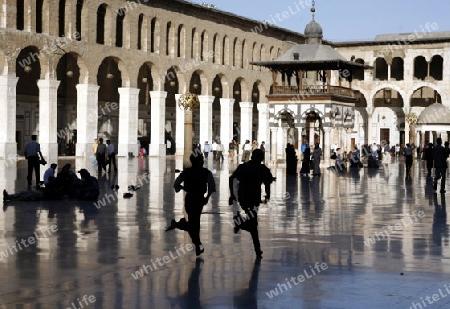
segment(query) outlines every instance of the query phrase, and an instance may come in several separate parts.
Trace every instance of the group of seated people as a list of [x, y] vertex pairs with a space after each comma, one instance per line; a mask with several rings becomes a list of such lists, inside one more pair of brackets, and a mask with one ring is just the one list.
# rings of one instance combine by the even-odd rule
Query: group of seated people
[[49, 169], [44, 173], [44, 186], [35, 191], [31, 190], [21, 192], [14, 194], [9, 194], [5, 189], [3, 192], [3, 201], [26, 201], [49, 200], [54, 200], [61, 199], [65, 197], [71, 198], [75, 198], [83, 200], [97, 200], [99, 195], [99, 188], [98, 181], [95, 177], [91, 176], [88, 170], [84, 169], [81, 169], [77, 172], [80, 174], [81, 180], [71, 169], [71, 164], [67, 163], [55, 177], [55, 173], [57, 165], [53, 163]]

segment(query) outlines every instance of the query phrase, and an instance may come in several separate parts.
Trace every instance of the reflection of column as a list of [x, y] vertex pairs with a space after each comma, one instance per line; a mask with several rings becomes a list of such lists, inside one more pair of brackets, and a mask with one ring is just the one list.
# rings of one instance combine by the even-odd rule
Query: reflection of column
[[77, 92], [77, 123], [80, 124], [77, 128], [76, 156], [85, 156], [90, 157], [92, 154], [92, 145], [96, 137], [97, 139], [98, 125], [98, 94], [99, 86], [91, 84], [76, 84]]
[[119, 107], [119, 127], [118, 150], [118, 156], [128, 156], [129, 153], [133, 153], [135, 157], [138, 156], [136, 144], [137, 144], [138, 120], [138, 107], [139, 97], [138, 97], [140, 89], [134, 88], [118, 88], [120, 96]]
[[316, 124], [312, 121], [310, 122], [309, 135], [309, 143], [313, 145], [314, 145], [315, 142], [314, 137], [314, 124]]
[[60, 81], [56, 80], [38, 80], [39, 94], [39, 135], [38, 140], [41, 145], [41, 150], [47, 161], [48, 162], [57, 162], [58, 155], [57, 134], [57, 91]]
[[220, 118], [220, 134], [221, 140], [223, 144], [227, 149], [229, 143], [233, 138], [233, 109], [234, 99], [226, 98], [220, 98], [220, 111], [221, 109]]
[[[268, 140], [269, 132], [269, 104], [267, 103], [258, 103], [257, 106], [259, 114], [258, 121], [258, 142], [261, 143], [262, 141], [269, 142]], [[270, 145], [265, 145], [268, 146]]]
[[186, 168], [190, 166], [190, 156], [193, 150], [192, 147], [192, 130], [193, 132], [192, 125], [192, 111], [191, 109], [188, 109], [184, 110], [184, 143], [185, 147], [183, 151], [183, 168]]
[[271, 149], [270, 156], [272, 163], [276, 163], [277, 159], [277, 135], [278, 127], [272, 127], [270, 128], [271, 134], [271, 142], [270, 140]]
[[176, 151], [176, 155], [182, 155], [184, 151], [184, 121], [185, 113], [183, 109], [179, 107], [178, 108], [178, 103], [181, 96], [181, 94], [175, 94], [176, 104], [176, 120], [175, 137]]
[[16, 129], [16, 86], [18, 79], [15, 75], [5, 75], [0, 77], [0, 105], [3, 112], [2, 120], [0, 123], [0, 158], [10, 158], [17, 153], [17, 147], [15, 139]]
[[[206, 141], [211, 142], [212, 138], [212, 107], [214, 99], [214, 96], [200, 95], [202, 96], [198, 96], [200, 103], [200, 126], [199, 143], [202, 144]], [[222, 137], [221, 140], [223, 142]]]
[[152, 100], [151, 125], [151, 141], [149, 153], [150, 156], [165, 156], [166, 151], [166, 147], [164, 138], [165, 128], [165, 122], [166, 102], [167, 92], [163, 91], [151, 91], [150, 94]]
[[405, 144], [410, 142], [410, 125], [408, 121], [405, 121]]
[[240, 135], [241, 139], [239, 143], [244, 144], [246, 140], [252, 140], [252, 114], [253, 102], [240, 102], [241, 114]]
[[[420, 146], [421, 144], [421, 149], [425, 149], [425, 131], [420, 131], [421, 141]], [[432, 141], [430, 138], [430, 143], [432, 143]]]
[[366, 108], [367, 112], [368, 119], [367, 120], [367, 140], [367, 144], [371, 145], [373, 143], [372, 138], [372, 119], [373, 109], [371, 108]]
[[330, 160], [330, 155], [331, 145], [330, 138], [331, 128], [329, 127], [325, 127], [323, 128], [324, 134], [324, 150], [323, 148], [324, 161], [327, 162]]

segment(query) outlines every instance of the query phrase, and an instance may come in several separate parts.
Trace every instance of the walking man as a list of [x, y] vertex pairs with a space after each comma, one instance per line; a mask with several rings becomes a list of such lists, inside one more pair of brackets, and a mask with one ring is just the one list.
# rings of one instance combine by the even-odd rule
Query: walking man
[[108, 162], [108, 173], [111, 173], [111, 166], [113, 163], [114, 167], [114, 172], [117, 172], [117, 169], [115, 155], [116, 157], [114, 146], [114, 145], [110, 143], [112, 142], [109, 140], [106, 141], [107, 146]]
[[242, 209], [246, 212], [247, 220], [244, 224], [236, 223], [235, 232], [236, 233], [241, 229], [248, 231], [252, 237], [255, 252], [257, 256], [261, 258], [262, 254], [258, 231], [258, 222], [257, 218], [258, 208], [261, 202], [261, 185], [265, 184], [266, 201], [270, 199], [270, 185], [273, 181], [273, 177], [268, 167], [265, 166], [262, 162], [264, 155], [260, 149], [257, 149], [252, 152], [251, 160], [238, 166], [238, 167], [230, 177], [229, 182], [230, 195], [229, 204], [231, 205], [236, 199], [233, 191], [234, 185], [234, 180], [237, 179], [239, 183], [238, 196], [238, 200]]
[[27, 176], [28, 186], [32, 186], [32, 176], [33, 170], [35, 171], [36, 187], [39, 187], [40, 183], [40, 159], [44, 160], [43, 156], [41, 152], [39, 143], [37, 143], [37, 136], [32, 134], [31, 141], [25, 146], [24, 153], [25, 157], [28, 162], [28, 174]]
[[[203, 207], [203, 206], [207, 204], [212, 193], [216, 191], [214, 179], [211, 172], [206, 168], [203, 167], [204, 159], [202, 154], [191, 154], [190, 159], [192, 166], [189, 168], [184, 169], [174, 182], [174, 188], [177, 193], [181, 190], [187, 191], [185, 198], [185, 209], [188, 216], [188, 223], [186, 229], [188, 232], [196, 249], [196, 255], [198, 256], [204, 252], [200, 238], [200, 219]], [[178, 227], [176, 222], [172, 219], [171, 227]], [[205, 197], [205, 192], [208, 195]], [[183, 220], [182, 218], [178, 224]], [[169, 230], [173, 228], [168, 228]]]
[[440, 193], [444, 193], [446, 192], [445, 188], [446, 176], [447, 163], [448, 153], [444, 147], [442, 145], [442, 140], [441, 138], [437, 138], [436, 142], [437, 144], [433, 149], [434, 166], [435, 170], [435, 176], [433, 186], [433, 188], [436, 192], [438, 184], [438, 180], [441, 179], [441, 188]]
[[100, 177], [103, 168], [106, 172], [106, 157], [107, 149], [105, 144], [103, 144], [103, 138], [100, 138], [97, 146], [96, 153], [96, 157], [98, 165], [98, 173]]

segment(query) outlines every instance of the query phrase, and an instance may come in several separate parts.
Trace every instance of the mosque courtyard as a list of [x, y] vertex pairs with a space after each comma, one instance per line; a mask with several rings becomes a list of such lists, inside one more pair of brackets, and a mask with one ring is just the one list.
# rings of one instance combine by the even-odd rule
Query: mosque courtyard
[[[284, 165], [269, 166], [276, 180], [272, 185], [272, 196], [270, 202], [261, 205], [259, 213], [259, 228], [263, 254], [263, 259], [256, 259], [250, 235], [244, 231], [233, 233], [233, 214], [239, 209], [237, 205], [229, 206], [228, 177], [237, 166], [227, 158], [224, 163], [213, 162], [211, 156], [205, 165], [213, 172], [217, 187], [202, 215], [201, 238], [206, 251], [197, 259], [187, 233], [179, 230], [164, 232], [172, 218], [180, 219], [183, 215], [183, 194], [174, 192], [172, 184], [183, 164], [179, 158], [118, 158], [118, 173], [100, 177], [100, 196], [97, 202], [70, 200], [31, 202], [5, 202], [0, 217], [0, 309], [76, 308], [162, 308], [366, 308], [450, 308], [450, 257], [449, 231], [445, 203], [450, 193], [436, 194], [427, 178], [423, 161], [415, 160], [411, 177], [406, 178], [403, 159], [393, 159], [387, 168], [373, 169], [363, 168], [338, 174], [323, 167], [321, 177], [287, 176]], [[0, 189], [11, 193], [26, 190], [26, 160], [0, 163]], [[87, 167], [96, 176], [95, 168], [89, 159], [59, 157], [58, 168], [69, 162], [74, 171]], [[139, 187], [128, 200], [122, 197], [130, 184]], [[112, 189], [113, 184], [119, 186], [118, 192]]]

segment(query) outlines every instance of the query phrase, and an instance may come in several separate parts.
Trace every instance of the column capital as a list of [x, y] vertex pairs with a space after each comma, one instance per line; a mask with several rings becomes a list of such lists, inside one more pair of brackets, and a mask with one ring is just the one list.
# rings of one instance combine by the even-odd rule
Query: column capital
[[163, 91], [150, 91], [150, 97], [153, 99], [165, 99], [167, 96], [167, 92]]
[[221, 107], [225, 105], [233, 105], [235, 101], [235, 99], [233, 98], [221, 98], [219, 99]]
[[374, 110], [375, 109], [371, 106], [369, 107], [367, 107], [365, 108], [367, 113], [370, 115], [372, 115], [372, 114]]
[[257, 107], [258, 111], [265, 112], [269, 111], [269, 103], [257, 103]]
[[253, 108], [253, 102], [240, 102], [239, 104], [241, 108]]
[[37, 81], [37, 84], [39, 88], [48, 88], [51, 90], [55, 90], [56, 92], [61, 81], [54, 79], [41, 79]]
[[330, 133], [332, 129], [331, 127], [323, 127], [324, 132], [326, 133]]
[[200, 103], [204, 102], [205, 103], [211, 103], [213, 102], [215, 98], [214, 96], [204, 95], [199, 95], [198, 97], [200, 101]]
[[270, 131], [273, 132], [277, 132], [279, 128], [280, 127], [270, 127]]
[[122, 95], [128, 95], [126, 94], [133, 95], [138, 95], [140, 91], [140, 89], [139, 88], [123, 87], [119, 87], [118, 90], [119, 94]]

